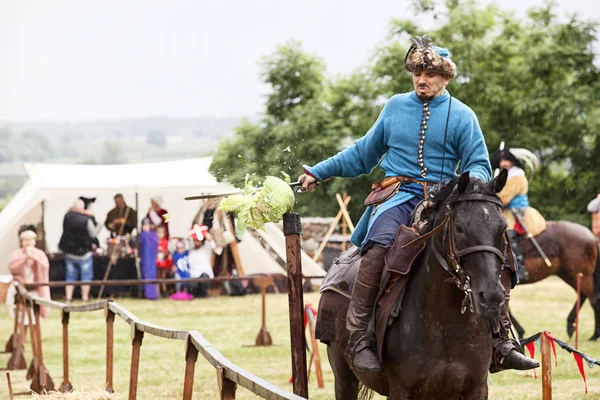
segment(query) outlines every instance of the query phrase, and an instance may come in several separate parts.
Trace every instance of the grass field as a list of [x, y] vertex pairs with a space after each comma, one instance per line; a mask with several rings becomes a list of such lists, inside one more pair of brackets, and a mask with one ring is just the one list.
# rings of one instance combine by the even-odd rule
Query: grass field
[[[267, 326], [276, 345], [269, 348], [247, 347], [253, 344], [260, 327], [260, 296], [253, 295], [240, 298], [225, 297], [179, 302], [161, 300], [153, 302], [119, 298], [118, 302], [142, 319], [167, 327], [198, 330], [219, 350], [233, 362], [279, 387], [291, 391], [289, 380], [291, 373], [289, 346], [288, 304], [286, 295], [267, 295]], [[513, 310], [527, 330], [528, 335], [544, 329], [551, 331], [557, 338], [566, 339], [565, 319], [576, 297], [572, 290], [555, 277], [535, 285], [523, 286], [515, 290], [512, 303]], [[76, 390], [97, 390], [104, 386], [105, 368], [105, 325], [102, 311], [72, 315], [70, 321], [70, 380]], [[143, 341], [141, 356], [138, 399], [176, 399], [182, 396], [184, 365], [184, 342], [156, 338], [146, 335]], [[584, 397], [584, 386], [571, 355], [557, 347], [559, 366], [553, 370], [554, 386], [554, 399], [600, 399], [600, 367], [591, 369], [586, 366], [589, 394]], [[492, 375], [490, 385], [490, 399], [541, 399], [541, 381], [530, 374], [510, 371]], [[62, 376], [62, 334], [59, 313], [53, 310], [42, 326], [44, 361], [56, 385], [60, 384]], [[130, 327], [117, 317], [115, 324], [115, 395], [110, 398], [121, 399], [127, 398], [131, 349]], [[200, 357], [197, 365], [194, 399], [218, 399], [215, 369]], [[587, 303], [582, 310], [580, 349], [595, 358], [600, 358], [600, 343], [587, 342], [593, 331], [592, 308]], [[326, 359], [326, 348], [322, 345], [320, 350], [325, 378], [325, 389], [317, 389], [314, 373], [310, 380], [310, 399], [333, 399], [333, 377]], [[0, 309], [0, 337], [3, 343], [9, 336], [13, 324], [5, 309]], [[13, 371], [12, 375], [14, 391], [26, 390], [30, 385], [25, 379], [25, 371]], [[238, 388], [237, 399], [252, 399], [256, 397], [244, 389]], [[305, 302], [317, 305], [319, 296], [316, 292], [305, 295]], [[0, 385], [0, 398], [8, 398], [5, 380], [3, 376]], [[108, 398], [104, 397], [84, 396], [80, 394], [70, 398]], [[1, 366], [7, 361], [6, 356], [0, 356]], [[27, 359], [31, 351], [27, 348]]]

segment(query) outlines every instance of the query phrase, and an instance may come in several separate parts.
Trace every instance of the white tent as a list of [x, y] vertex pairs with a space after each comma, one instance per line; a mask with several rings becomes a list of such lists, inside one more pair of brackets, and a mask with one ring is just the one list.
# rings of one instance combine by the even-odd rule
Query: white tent
[[[184, 201], [187, 196], [232, 190], [232, 185], [218, 182], [208, 171], [212, 158], [207, 157], [186, 160], [137, 164], [113, 165], [39, 164], [25, 164], [29, 179], [26, 183], [0, 213], [0, 275], [8, 272], [8, 261], [11, 251], [18, 248], [18, 228], [24, 224], [37, 224], [43, 221], [48, 252], [56, 252], [62, 231], [63, 218], [68, 209], [79, 196], [97, 197], [92, 209], [99, 223], [104, 223], [106, 215], [114, 206], [113, 196], [117, 193], [122, 193], [128, 206], [138, 209], [138, 225], [145, 216], [149, 207], [151, 197], [160, 193], [164, 199], [163, 207], [169, 212], [169, 226], [171, 235], [175, 237], [187, 237], [192, 221], [200, 206], [201, 201]], [[259, 243], [247, 234], [240, 251], [243, 264], [248, 273], [286, 273]], [[109, 233], [104, 227], [98, 236], [101, 243], [105, 243]], [[250, 265], [255, 263], [261, 266]]]

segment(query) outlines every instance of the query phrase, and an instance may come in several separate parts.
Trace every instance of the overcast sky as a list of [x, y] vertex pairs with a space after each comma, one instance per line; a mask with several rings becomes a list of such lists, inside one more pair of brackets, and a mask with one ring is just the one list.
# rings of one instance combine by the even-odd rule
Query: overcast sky
[[[77, 120], [156, 116], [234, 116], [251, 115], [261, 111], [265, 90], [258, 75], [257, 61], [289, 38], [300, 39], [308, 50], [324, 58], [330, 74], [348, 73], [366, 61], [387, 34], [390, 17], [408, 18], [411, 14], [410, 0], [230, 0], [212, 1], [88, 0], [0, 0], [0, 120]], [[600, 7], [597, 0], [557, 0], [562, 12], [577, 12], [600, 22]], [[543, 4], [543, 0], [503, 0], [501, 6], [522, 16], [525, 8]]]

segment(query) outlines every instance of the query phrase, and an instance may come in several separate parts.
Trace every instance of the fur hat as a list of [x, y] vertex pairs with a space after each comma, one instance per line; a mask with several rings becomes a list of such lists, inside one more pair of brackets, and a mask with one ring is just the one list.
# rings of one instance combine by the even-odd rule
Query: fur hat
[[411, 39], [412, 44], [407, 53], [405, 59], [405, 65], [408, 71], [413, 72], [419, 72], [423, 71], [452, 78], [456, 77], [457, 71], [455, 63], [449, 58], [450, 56], [448, 49], [441, 48], [434, 45], [427, 34], [420, 37], [418, 36]]

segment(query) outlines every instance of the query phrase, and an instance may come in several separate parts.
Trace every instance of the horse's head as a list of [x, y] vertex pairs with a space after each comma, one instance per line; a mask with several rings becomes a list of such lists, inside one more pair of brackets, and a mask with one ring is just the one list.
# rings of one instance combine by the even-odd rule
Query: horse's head
[[470, 178], [468, 172], [463, 174], [444, 187], [434, 198], [438, 204], [436, 216], [436, 222], [440, 230], [433, 243], [433, 252], [438, 261], [454, 278], [454, 282], [465, 294], [462, 313], [468, 308], [487, 320], [497, 317], [504, 302], [504, 289], [499, 279], [504, 262], [506, 245], [505, 236], [506, 222], [502, 214], [502, 204], [497, 194], [504, 186], [508, 173], [504, 169], [498, 177], [486, 183], [474, 178]]

